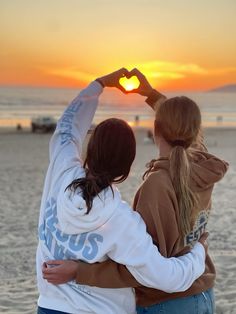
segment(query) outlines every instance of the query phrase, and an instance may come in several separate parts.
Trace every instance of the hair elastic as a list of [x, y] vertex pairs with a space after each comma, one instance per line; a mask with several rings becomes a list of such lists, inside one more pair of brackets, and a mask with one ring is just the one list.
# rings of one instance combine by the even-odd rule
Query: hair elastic
[[170, 143], [174, 146], [181, 146], [185, 148], [186, 146], [186, 142], [183, 140], [176, 140]]

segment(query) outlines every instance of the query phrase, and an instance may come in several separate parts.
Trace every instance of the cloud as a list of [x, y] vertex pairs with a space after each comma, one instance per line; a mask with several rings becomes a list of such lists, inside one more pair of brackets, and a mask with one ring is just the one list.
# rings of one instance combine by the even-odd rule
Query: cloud
[[[182, 79], [194, 76], [204, 76], [205, 78], [209, 76], [214, 76], [225, 75], [236, 72], [236, 67], [212, 68], [204, 68], [194, 63], [185, 63], [166, 61], [154, 61], [137, 64], [128, 66], [127, 68], [131, 69], [135, 66], [148, 77], [151, 81], [155, 82], [155, 80], [161, 80], [165, 81]], [[55, 68], [41, 68], [42, 71], [50, 75], [62, 77], [77, 80], [81, 82], [87, 83], [95, 79], [99, 74], [82, 71], [75, 67], [59, 67]]]
[[46, 69], [47, 73], [53, 75], [69, 78], [78, 80], [82, 81], [87, 82], [94, 80], [96, 78], [96, 74], [92, 74], [90, 73], [79, 71], [78, 69], [74, 68], [58, 68], [54, 69]]
[[[153, 79], [162, 79], [171, 80], [180, 79], [184, 78], [190, 74], [199, 74], [203, 75], [208, 74], [206, 70], [195, 64], [186, 64], [174, 62], [162, 61], [153, 61], [134, 65], [141, 70], [148, 78]], [[54, 75], [62, 77], [74, 79], [82, 81], [87, 82], [91, 81], [97, 77], [97, 73], [91, 73], [80, 71], [79, 69], [71, 67], [63, 68], [65, 67], [57, 68], [45, 68], [42, 70], [47, 72], [47, 74]], [[133, 66], [127, 67], [131, 69]]]
[[203, 68], [196, 64], [190, 63], [182, 63], [166, 61], [154, 61], [150, 62], [144, 63], [138, 65], [137, 67], [146, 75], [151, 78], [156, 78], [175, 79], [179, 79], [184, 78], [190, 74], [202, 75], [206, 75], [208, 74], [208, 70]]
[[218, 75], [230, 74], [231, 73], [236, 73], [236, 67], [225, 67], [223, 68], [215, 68], [210, 70], [211, 74]]

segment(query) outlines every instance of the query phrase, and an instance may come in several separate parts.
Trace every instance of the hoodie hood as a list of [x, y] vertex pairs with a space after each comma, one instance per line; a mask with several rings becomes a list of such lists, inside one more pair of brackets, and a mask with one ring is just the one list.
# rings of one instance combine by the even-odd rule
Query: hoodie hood
[[63, 187], [58, 195], [57, 203], [57, 207], [58, 227], [61, 231], [67, 234], [78, 234], [92, 231], [102, 226], [111, 217], [121, 201], [121, 197], [119, 192], [117, 188], [113, 186], [113, 192], [110, 187], [102, 191], [93, 199], [93, 205], [91, 211], [87, 215], [87, 208], [85, 200], [83, 199], [81, 190], [79, 189], [75, 193], [68, 189], [65, 192]]
[[[202, 151], [195, 150], [191, 152], [190, 162], [191, 172], [191, 183], [192, 189], [198, 191], [202, 191], [209, 188], [217, 182], [221, 180], [225, 174], [228, 168], [228, 163], [206, 152]], [[168, 171], [170, 166], [168, 158], [159, 158], [154, 164], [153, 170], [164, 169]]]

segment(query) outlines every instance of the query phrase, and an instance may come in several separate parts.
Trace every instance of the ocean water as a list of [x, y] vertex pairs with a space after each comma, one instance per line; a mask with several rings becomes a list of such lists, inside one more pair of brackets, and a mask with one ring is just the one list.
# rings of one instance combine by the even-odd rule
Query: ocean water
[[[58, 119], [63, 111], [73, 98], [79, 93], [80, 89], [45, 88], [0, 87], [0, 127], [14, 127], [19, 123], [24, 127], [29, 127], [33, 117], [44, 116], [52, 116]], [[154, 114], [152, 110], [145, 104], [145, 97], [134, 94], [125, 95], [114, 89], [106, 89], [100, 97], [99, 106], [94, 119], [94, 123], [98, 123], [103, 120], [110, 117], [115, 117], [124, 119], [132, 125], [137, 125], [145, 127], [152, 127]], [[166, 93], [167, 97], [172, 97], [178, 95], [185, 95], [195, 100], [200, 107], [202, 114], [203, 126], [208, 127], [236, 127], [236, 93], [203, 93], [178, 92], [174, 93]]]

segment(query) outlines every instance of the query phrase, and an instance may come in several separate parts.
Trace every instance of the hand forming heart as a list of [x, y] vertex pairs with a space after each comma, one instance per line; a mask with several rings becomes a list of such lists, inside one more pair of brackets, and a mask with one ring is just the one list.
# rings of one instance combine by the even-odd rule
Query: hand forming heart
[[121, 90], [124, 94], [131, 93], [137, 93], [144, 96], [148, 96], [153, 89], [152, 88], [150, 84], [146, 78], [138, 69], [134, 68], [133, 70], [129, 71], [125, 68], [121, 68], [121, 69], [104, 76], [99, 78], [98, 80], [102, 83], [103, 87], [115, 87]]
[[132, 75], [130, 78], [128, 74], [127, 76], [121, 77], [119, 80], [120, 85], [127, 91], [131, 91], [135, 89], [139, 89], [138, 88], [140, 84], [140, 82], [139, 79], [137, 77], [137, 76]]

